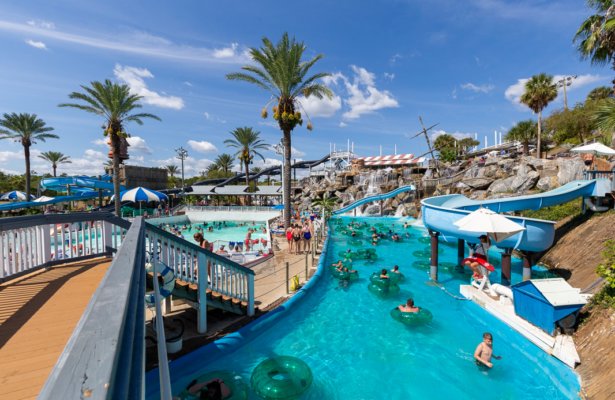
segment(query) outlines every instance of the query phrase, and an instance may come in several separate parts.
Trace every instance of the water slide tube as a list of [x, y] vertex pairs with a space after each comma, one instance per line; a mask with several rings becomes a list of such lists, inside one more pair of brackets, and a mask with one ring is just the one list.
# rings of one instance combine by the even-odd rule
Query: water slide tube
[[[449, 195], [432, 197], [422, 200], [422, 213], [424, 226], [429, 229], [438, 232], [446, 237], [452, 237], [462, 239], [471, 242], [477, 242], [476, 233], [461, 231], [454, 223], [471, 212], [481, 207], [490, 209], [495, 212], [508, 212], [526, 210], [534, 210], [567, 202], [579, 197], [604, 196], [603, 190], [596, 180], [582, 180], [571, 182], [553, 190], [547, 192], [531, 195], [479, 201], [470, 199], [462, 195]], [[526, 230], [494, 244], [501, 248], [512, 248], [527, 251], [538, 252], [546, 250], [553, 244], [555, 229], [555, 222], [521, 217], [507, 217], [511, 220], [525, 227]]]
[[401, 193], [412, 191], [416, 190], [413, 185], [406, 185], [408, 186], [403, 186], [396, 189], [387, 193], [381, 194], [365, 197], [346, 206], [340, 209], [333, 212], [332, 215], [337, 215], [345, 213], [354, 209], [355, 208], [367, 203], [377, 201], [384, 200], [395, 196]]

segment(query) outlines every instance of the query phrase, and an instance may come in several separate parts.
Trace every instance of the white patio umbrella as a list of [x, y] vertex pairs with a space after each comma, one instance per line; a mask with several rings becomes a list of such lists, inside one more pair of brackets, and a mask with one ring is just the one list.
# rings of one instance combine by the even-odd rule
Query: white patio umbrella
[[508, 219], [504, 216], [496, 213], [486, 208], [480, 208], [467, 215], [454, 223], [462, 231], [472, 232], [489, 235], [496, 243], [526, 229], [524, 227]]
[[[160, 192], [141, 187], [138, 187], [120, 192], [120, 201], [144, 202], [159, 202], [164, 200], [168, 200], [168, 197], [164, 194]], [[110, 199], [113, 200], [114, 196]]]
[[54, 197], [42, 196], [38, 198], [32, 201], [36, 202], [45, 202], [50, 201], [55, 199]]
[[[7, 200], [14, 201], [18, 200], [23, 201], [27, 200], [27, 196], [26, 193], [19, 191], [10, 191], [0, 196], [0, 200]], [[30, 195], [30, 200], [34, 199], [34, 195]]]
[[596, 142], [590, 144], [573, 148], [570, 150], [571, 152], [582, 153], [610, 156], [615, 155], [615, 150], [601, 143]]

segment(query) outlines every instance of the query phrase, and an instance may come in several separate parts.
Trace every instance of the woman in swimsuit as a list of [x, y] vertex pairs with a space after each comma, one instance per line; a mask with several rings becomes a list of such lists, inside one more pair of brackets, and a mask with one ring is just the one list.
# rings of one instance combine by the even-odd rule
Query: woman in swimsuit
[[300, 254], [301, 248], [301, 242], [302, 234], [301, 230], [298, 225], [295, 225], [293, 230], [292, 233], [293, 241], [295, 245], [295, 254]]
[[293, 251], [293, 228], [290, 224], [289, 226], [286, 230], [286, 235], [288, 246], [289, 253], [292, 253]]
[[311, 250], [310, 245], [311, 233], [309, 227], [310, 226], [306, 223], [303, 227], [302, 231], [304, 242], [304, 251], [308, 252]]

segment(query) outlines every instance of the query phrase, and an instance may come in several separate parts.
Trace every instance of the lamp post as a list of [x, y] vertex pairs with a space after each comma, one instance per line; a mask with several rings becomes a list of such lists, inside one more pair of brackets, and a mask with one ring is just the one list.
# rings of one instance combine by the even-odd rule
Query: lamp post
[[177, 158], [181, 160], [181, 175], [182, 191], [184, 191], [184, 161], [187, 157], [189, 152], [182, 147], [178, 147], [180, 148], [174, 149], [177, 154]]
[[573, 80], [577, 78], [577, 74], [573, 76], [566, 76], [556, 82], [558, 88], [563, 88], [564, 100], [564, 107], [567, 111], [568, 110], [567, 99], [567, 93], [566, 88], [572, 84]]
[[[285, 153], [283, 145], [281, 141], [280, 143], [272, 146], [272, 147], [276, 154], [281, 155], [282, 157], [281, 175], [282, 195], [282, 204], [285, 204], [284, 185], [284, 164], [285, 156], [284, 158]], [[284, 219], [284, 209], [282, 214]]]

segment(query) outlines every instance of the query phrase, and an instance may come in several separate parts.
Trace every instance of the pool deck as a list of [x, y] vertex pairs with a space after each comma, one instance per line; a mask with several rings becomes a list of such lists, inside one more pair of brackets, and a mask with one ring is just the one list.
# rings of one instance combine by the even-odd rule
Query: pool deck
[[111, 259], [100, 258], [91, 260], [66, 264], [35, 272], [1, 284], [0, 286], [0, 399], [31, 399], [36, 398], [60, 355], [91, 298], [111, 263]]
[[580, 359], [571, 336], [561, 334], [554, 337], [516, 315], [514, 310], [514, 306], [511, 301], [501, 296], [499, 300], [490, 296], [485, 292], [481, 291], [471, 285], [460, 285], [460, 293], [466, 298], [474, 302], [518, 332], [547, 353], [557, 358], [570, 367], [573, 368], [580, 363]]

